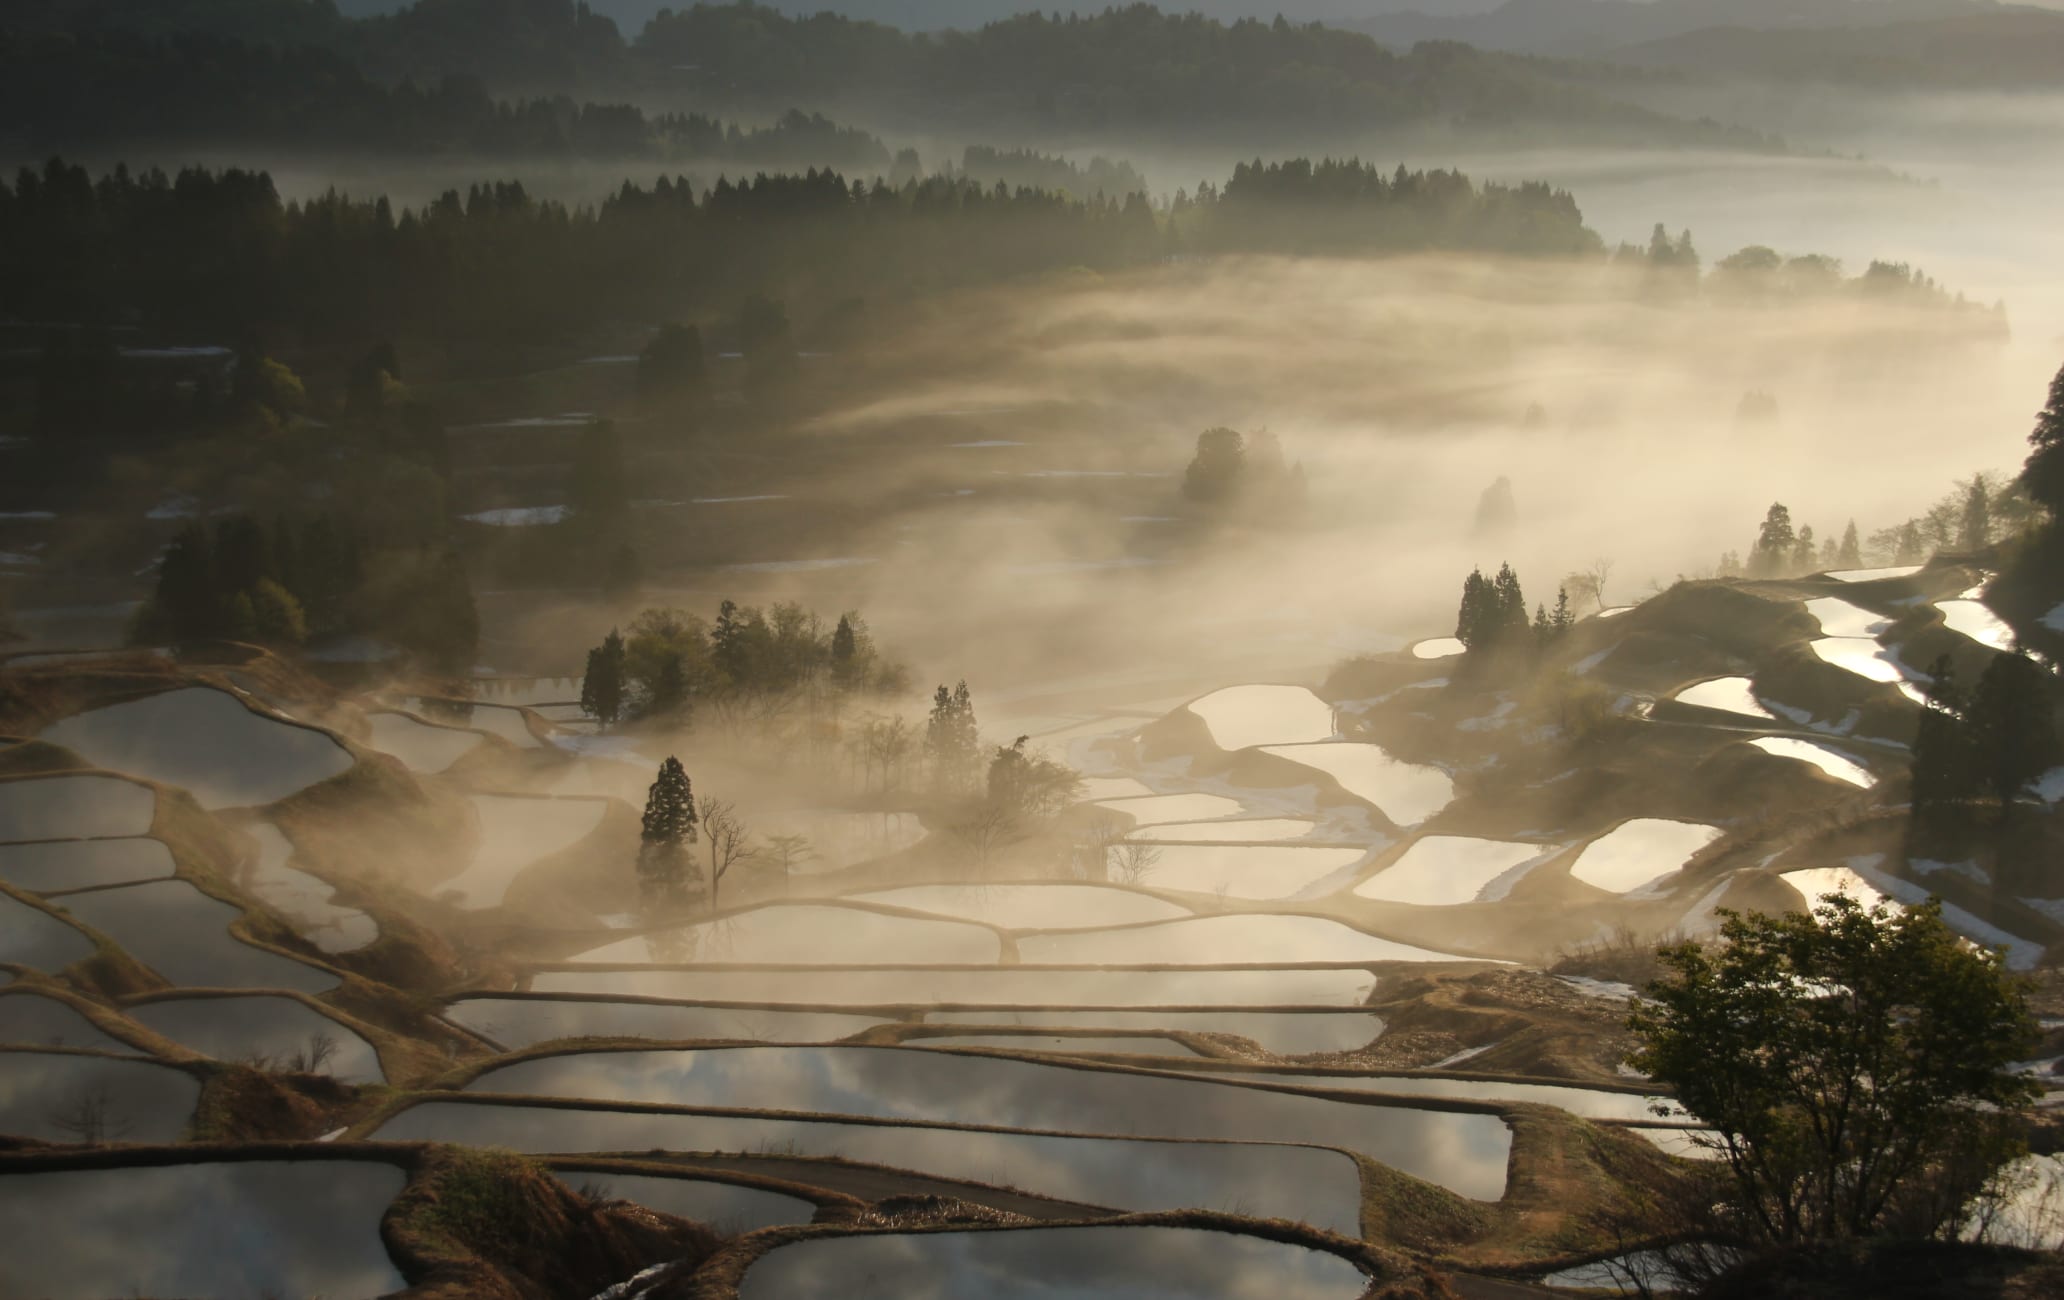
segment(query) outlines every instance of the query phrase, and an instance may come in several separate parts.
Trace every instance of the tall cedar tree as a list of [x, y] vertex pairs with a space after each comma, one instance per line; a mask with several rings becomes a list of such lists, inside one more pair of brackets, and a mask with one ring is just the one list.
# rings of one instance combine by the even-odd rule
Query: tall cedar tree
[[697, 816], [689, 778], [677, 757], [669, 756], [662, 764], [650, 789], [642, 820], [641, 842], [637, 868], [642, 892], [653, 901], [671, 901], [679, 898], [685, 891], [690, 863], [688, 846], [696, 840]]
[[2033, 448], [2023, 470], [2022, 481], [2031, 497], [2049, 510], [2054, 519], [2064, 519], [2064, 368], [2060, 368], [2049, 387], [2046, 406], [2037, 414], [2036, 423], [2029, 440]]
[[2031, 659], [2019, 654], [2000, 654], [1992, 660], [1974, 692], [1967, 715], [1968, 749], [1975, 759], [1977, 779], [1982, 789], [1999, 803], [1999, 820], [2006, 823], [2023, 788], [2059, 762], [2059, 740], [2054, 727], [2049, 675]]
[[589, 651], [581, 689], [580, 705], [582, 712], [597, 719], [604, 729], [616, 723], [623, 714], [625, 650], [623, 639], [617, 629], [613, 629], [601, 645]]

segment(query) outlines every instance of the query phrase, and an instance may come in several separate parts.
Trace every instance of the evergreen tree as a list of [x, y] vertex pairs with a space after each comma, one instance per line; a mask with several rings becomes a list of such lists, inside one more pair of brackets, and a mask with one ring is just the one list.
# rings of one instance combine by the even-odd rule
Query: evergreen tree
[[686, 672], [681, 656], [677, 654], [666, 657], [650, 685], [644, 715], [682, 725], [686, 723], [689, 704]]
[[1860, 539], [1856, 523], [1852, 518], [1846, 526], [1837, 551], [1836, 564], [1845, 569], [1860, 568], [1863, 563]]
[[1974, 762], [1962, 716], [1966, 704], [1956, 684], [1951, 657], [1942, 655], [1929, 667], [1928, 705], [1921, 711], [1911, 752], [1911, 814], [1908, 856], [1935, 856], [1959, 841], [1966, 803], [1975, 791]]
[[677, 757], [669, 756], [662, 764], [650, 789], [642, 820], [641, 841], [637, 867], [641, 890], [648, 900], [658, 902], [678, 901], [685, 893], [690, 863], [689, 846], [696, 841], [697, 816], [690, 781]]
[[1791, 562], [1796, 540], [1789, 510], [1781, 503], [1774, 503], [1769, 509], [1748, 558], [1747, 569], [1751, 577], [1764, 578], [1782, 576]]
[[580, 704], [582, 712], [597, 719], [604, 730], [616, 723], [623, 713], [625, 648], [622, 637], [615, 628], [601, 645], [589, 651], [581, 689]]
[[1524, 597], [1519, 579], [1509, 563], [1504, 563], [1492, 583], [1494, 599], [1492, 640], [1496, 643], [1516, 643], [1522, 640], [1529, 626]]
[[1957, 547], [1960, 551], [1972, 552], [1984, 549], [1990, 543], [1992, 531], [1990, 495], [1984, 477], [1980, 476], [1973, 479], [1966, 491], [1963, 511], [1959, 525]]
[[2002, 824], [2010, 817], [2016, 800], [2027, 785], [2059, 762], [2059, 747], [2048, 675], [2035, 661], [2019, 654], [1995, 655], [1973, 694], [1967, 716], [1970, 753], [1975, 757], [1977, 781], [1983, 791], [1999, 801]]
[[2036, 423], [2029, 440], [2034, 449], [2025, 464], [2021, 479], [2030, 497], [2049, 510], [2053, 518], [2064, 519], [2064, 368], [2060, 368], [2050, 386], [2046, 405], [2036, 418]]
[[248, 597], [253, 618], [253, 636], [257, 641], [278, 646], [299, 646], [307, 639], [308, 631], [306, 618], [302, 606], [283, 585], [269, 578], [260, 580], [251, 590]]
[[973, 780], [979, 757], [979, 736], [970, 693], [963, 679], [952, 691], [942, 684], [936, 689], [925, 735], [925, 751], [932, 768], [935, 783], [942, 793], [958, 794]]
[[850, 615], [841, 615], [833, 635], [830, 650], [831, 673], [833, 681], [842, 688], [850, 689], [854, 684], [858, 645]]
[[1819, 555], [1813, 528], [1808, 525], [1799, 528], [1793, 546], [1790, 565], [1790, 571], [1794, 573], [1810, 572], [1815, 566]]
[[1558, 601], [1551, 617], [1551, 627], [1554, 638], [1559, 640], [1573, 627], [1575, 620], [1566, 588], [1558, 588]]
[[1246, 440], [1237, 430], [1222, 426], [1208, 429], [1198, 436], [1195, 455], [1184, 473], [1183, 493], [1186, 499], [1203, 504], [1214, 504], [1228, 501], [1238, 494], [1247, 469]]
[[1544, 648], [1552, 641], [1554, 631], [1545, 604], [1537, 603], [1532, 625], [1532, 635], [1537, 646]]
[[1486, 614], [1494, 602], [1490, 586], [1478, 567], [1465, 577], [1459, 609], [1455, 635], [1467, 649], [1472, 650], [1486, 644], [1491, 622]]
[[1899, 566], [1919, 565], [1925, 562], [1928, 554], [1918, 522], [1910, 520], [1898, 528], [1893, 563]]

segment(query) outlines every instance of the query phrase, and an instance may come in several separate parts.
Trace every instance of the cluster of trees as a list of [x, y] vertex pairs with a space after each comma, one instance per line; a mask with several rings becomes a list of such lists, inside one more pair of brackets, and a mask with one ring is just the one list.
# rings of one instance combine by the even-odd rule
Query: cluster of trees
[[1542, 602], [1529, 619], [1521, 583], [1508, 562], [1493, 577], [1487, 578], [1476, 568], [1464, 580], [1455, 637], [1463, 643], [1466, 653], [1480, 661], [1519, 652], [1533, 653], [1547, 648], [1563, 638], [1575, 621], [1566, 587], [1558, 590], [1558, 601], [1552, 612]]
[[670, 319], [727, 310], [778, 282], [809, 282], [821, 304], [1062, 267], [1118, 268], [1163, 255], [1164, 241], [1145, 199], [1073, 201], [1045, 191], [989, 189], [944, 177], [891, 186], [850, 183], [830, 170], [720, 182], [699, 194], [684, 179], [625, 186], [597, 207], [572, 208], [538, 199], [514, 182], [450, 191], [418, 211], [335, 194], [284, 203], [268, 175], [248, 171], [114, 172], [95, 180], [83, 169], [55, 160], [0, 187], [0, 299], [29, 319], [94, 322], [136, 319], [151, 329], [222, 338], [290, 336], [311, 343], [397, 336], [405, 332], [516, 338], [551, 337], [607, 319]]
[[415, 654], [438, 671], [463, 671], [473, 663], [480, 628], [470, 586], [459, 558], [448, 550], [375, 548], [360, 529], [327, 517], [264, 524], [245, 515], [187, 527], [170, 543], [161, 560], [152, 596], [139, 612], [131, 636], [139, 645], [224, 638], [295, 647], [313, 636], [361, 635], [378, 638]]
[[[1716, 300], [1771, 305], [1845, 299], [1877, 305], [1893, 304], [1945, 309], [1969, 315], [1975, 329], [1986, 336], [2005, 337], [2006, 327], [2003, 303], [1989, 308], [1950, 291], [1910, 264], [1872, 260], [1860, 275], [1846, 277], [1841, 259], [1822, 254], [1784, 255], [1764, 245], [1751, 245], [1717, 261], [1708, 274], [1701, 275], [1702, 259], [1688, 228], [1673, 236], [1658, 222], [1646, 246], [1622, 241], [1610, 255], [1615, 265], [1645, 269], [1654, 289], [1669, 294], [1703, 291]], [[1745, 396], [1742, 415], [1759, 418], [1775, 414], [1775, 400], [1761, 393]]]
[[1194, 455], [1186, 468], [1182, 484], [1183, 498], [1198, 505], [1220, 509], [1235, 508], [1258, 515], [1271, 515], [1303, 505], [1308, 487], [1302, 464], [1286, 465], [1278, 438], [1265, 430], [1246, 435], [1221, 425], [1199, 434]]
[[1357, 159], [1298, 160], [1240, 163], [1222, 188], [1202, 184], [1194, 197], [1178, 192], [1170, 215], [1185, 245], [1207, 251], [1280, 252], [1338, 254], [1437, 249], [1477, 250], [1539, 256], [1577, 256], [1602, 252], [1602, 240], [1586, 227], [1573, 196], [1542, 183], [1478, 183], [1456, 170], [1409, 171], [1400, 164], [1392, 174]]
[[336, 50], [316, 46], [257, 44], [192, 31], [148, 38], [126, 33], [79, 34], [21, 35], [0, 42], [0, 114], [23, 125], [23, 147], [40, 152], [129, 150], [142, 148], [291, 146], [296, 149], [411, 156], [458, 154], [481, 158], [566, 158], [673, 161], [862, 169], [887, 168], [891, 154], [878, 136], [791, 108], [766, 126], [748, 127], [700, 113], [647, 113], [632, 104], [587, 102], [565, 95], [498, 99], [477, 76], [453, 71], [391, 85]]
[[2023, 483], [1986, 472], [1961, 481], [1923, 514], [1862, 537], [1854, 520], [1849, 521], [1840, 536], [1817, 538], [1811, 525], [1794, 525], [1790, 510], [1780, 502], [1771, 505], [1745, 558], [1738, 552], [1723, 553], [1716, 572], [1719, 577], [1783, 578], [1827, 570], [1853, 569], [1869, 565], [1905, 566], [1922, 564], [1939, 552], [1974, 553], [2031, 529], [2040, 519], [2039, 505]]
[[980, 747], [979, 728], [967, 682], [962, 680], [951, 690], [942, 683], [935, 690], [931, 711], [926, 721], [923, 745], [935, 793], [949, 798], [963, 794], [980, 776]]
[[[1911, 753], [1912, 803], [1909, 840], [1909, 855], [1940, 860], [1962, 859], [1982, 831], [1989, 829], [2002, 838], [2014, 823], [2017, 806], [2031, 782], [2064, 761], [2064, 747], [2056, 728], [2056, 685], [2051, 673], [2023, 654], [1994, 655], [1974, 689], [1966, 693], [1956, 681], [1951, 660], [1944, 655], [1929, 668], [1928, 706], [1922, 711]], [[2016, 864], [2002, 854], [1993, 878], [2004, 889]]]
[[[650, 788], [642, 818], [640, 843], [636, 864], [642, 908], [649, 919], [662, 921], [681, 915], [702, 902], [713, 912], [720, 907], [722, 882], [735, 867], [778, 871], [784, 880], [793, 869], [817, 856], [805, 836], [775, 834], [755, 843], [734, 803], [709, 795], [695, 796], [690, 778], [678, 758], [670, 755], [661, 765]], [[698, 863], [697, 846], [704, 850]]]
[[820, 616], [793, 602], [778, 603], [765, 610], [725, 600], [713, 623], [682, 609], [647, 609], [631, 623], [628, 636], [615, 629], [589, 653], [582, 688], [582, 709], [605, 726], [636, 718], [686, 725], [701, 707], [726, 724], [775, 721], [797, 707], [835, 717], [843, 699], [860, 694], [893, 694], [905, 688], [908, 680], [901, 666], [883, 660], [859, 612], [847, 612], [829, 629]]
[[972, 181], [991, 186], [1000, 182], [1014, 189], [1021, 187], [1066, 194], [1079, 199], [1101, 195], [1118, 198], [1149, 191], [1146, 180], [1129, 162], [1112, 160], [1098, 154], [1085, 165], [1064, 158], [1027, 149], [1003, 150], [988, 146], [970, 145], [964, 149], [959, 172]]

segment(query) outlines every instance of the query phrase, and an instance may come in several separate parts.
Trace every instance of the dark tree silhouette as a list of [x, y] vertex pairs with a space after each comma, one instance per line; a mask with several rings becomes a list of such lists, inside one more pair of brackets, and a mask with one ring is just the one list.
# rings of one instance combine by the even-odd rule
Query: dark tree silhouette
[[581, 688], [580, 705], [582, 712], [597, 719], [604, 730], [616, 723], [623, 714], [625, 699], [625, 646], [620, 633], [614, 628], [601, 645], [589, 651]]
[[641, 842], [637, 866], [641, 890], [648, 902], [666, 904], [678, 902], [685, 896], [691, 860], [689, 846], [696, 841], [698, 816], [689, 778], [677, 757], [669, 756], [662, 764], [649, 791], [642, 821]]

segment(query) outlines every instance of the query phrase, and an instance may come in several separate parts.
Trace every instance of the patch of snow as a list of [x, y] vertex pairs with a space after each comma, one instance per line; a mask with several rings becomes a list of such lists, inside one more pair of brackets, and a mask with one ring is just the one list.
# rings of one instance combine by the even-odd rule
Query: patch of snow
[[461, 516], [463, 521], [498, 527], [529, 527], [554, 525], [562, 522], [571, 514], [570, 507], [562, 505], [531, 507], [514, 507], [489, 510]]
[[1866, 908], [1887, 900], [1885, 895], [1855, 870], [1845, 867], [1800, 869], [1783, 873], [1780, 878], [1800, 893], [1810, 908], [1823, 898], [1839, 894], [1853, 899]]
[[348, 1126], [338, 1128], [319, 1136], [316, 1140], [320, 1142], [333, 1142], [348, 1131]]
[[[1998, 928], [1956, 905], [1945, 902], [1942, 906], [1942, 918], [1953, 930], [1979, 943], [2004, 950], [2006, 965], [2015, 970], [2032, 970], [2044, 951], [2042, 946]], [[1931, 896], [1926, 887], [1876, 869], [1883, 860], [1882, 853], [1851, 857], [1845, 864], [1895, 901], [1916, 905]]]
[[[1554, 977], [1583, 996], [1615, 1001], [1630, 1001], [1636, 994], [1636, 988], [1623, 982], [1607, 981], [1582, 976], [1562, 975]], [[1632, 1077], [1646, 1077], [1635, 1071], [1622, 1071]]]
[[1571, 674], [1578, 676], [1587, 675], [1605, 661], [1619, 647], [1615, 644], [1582, 659], [1571, 667]]
[[2051, 609], [2041, 620], [2044, 626], [2060, 632], [2064, 632], [2064, 602]]
[[1947, 873], [1957, 875], [1981, 885], [1990, 886], [1992, 882], [1988, 873], [1971, 861], [1947, 862], [1929, 859], [1912, 859], [1910, 865], [1924, 876], [1932, 876], [1939, 873]]
[[1448, 1057], [1422, 1068], [1430, 1070], [1443, 1069], [1465, 1061], [1488, 1051], [1495, 1043], [1465, 1049]]
[[834, 558], [737, 563], [720, 566], [724, 571], [747, 573], [782, 573], [822, 571], [869, 565], [877, 562], [873, 558], [853, 557], [834, 557]]

